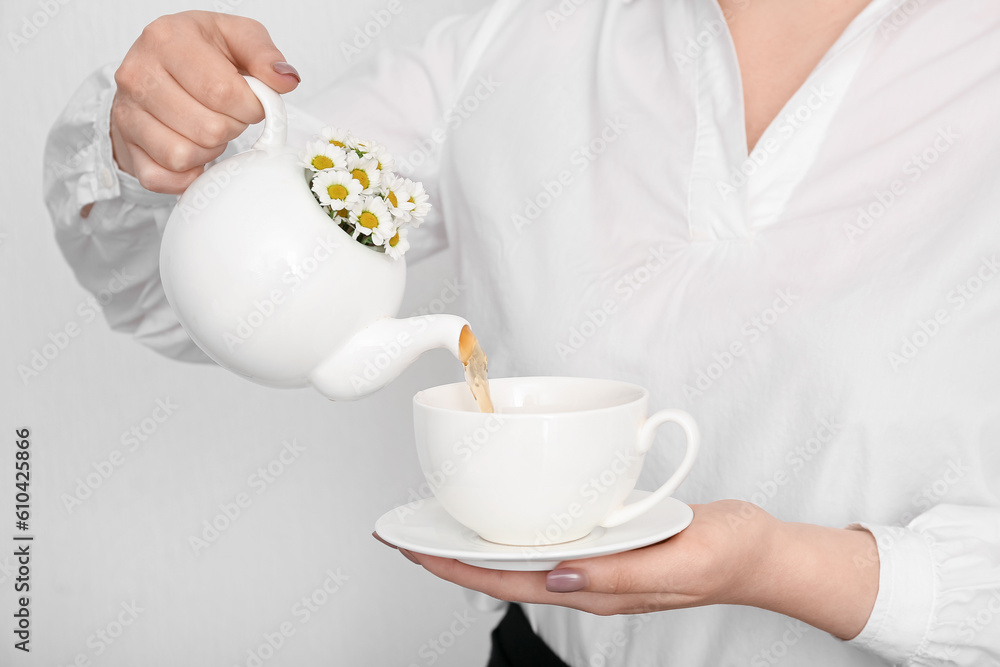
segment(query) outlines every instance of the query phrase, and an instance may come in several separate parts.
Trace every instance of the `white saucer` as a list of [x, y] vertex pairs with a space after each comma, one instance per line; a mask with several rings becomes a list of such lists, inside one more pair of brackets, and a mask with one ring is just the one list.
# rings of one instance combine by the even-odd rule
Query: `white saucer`
[[[381, 538], [395, 546], [419, 553], [455, 559], [482, 568], [518, 571], [549, 571], [564, 561], [613, 554], [653, 544], [679, 533], [692, 522], [693, 510], [680, 501], [669, 497], [640, 516], [624, 524], [611, 528], [596, 527], [589, 535], [568, 543], [539, 546], [515, 546], [496, 544], [482, 539], [473, 531], [460, 524], [449, 515], [435, 498], [427, 498], [398, 507], [384, 514], [376, 523], [376, 531]], [[650, 492], [634, 490], [626, 502], [634, 502], [647, 496]]]

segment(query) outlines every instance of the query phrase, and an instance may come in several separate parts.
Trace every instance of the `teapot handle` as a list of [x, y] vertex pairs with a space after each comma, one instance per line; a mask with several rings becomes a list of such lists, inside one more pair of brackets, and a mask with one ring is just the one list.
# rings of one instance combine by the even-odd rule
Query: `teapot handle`
[[271, 151], [285, 148], [287, 136], [287, 113], [283, 100], [278, 93], [256, 78], [244, 75], [249, 86], [262, 105], [265, 113], [264, 130], [252, 148], [259, 150]]

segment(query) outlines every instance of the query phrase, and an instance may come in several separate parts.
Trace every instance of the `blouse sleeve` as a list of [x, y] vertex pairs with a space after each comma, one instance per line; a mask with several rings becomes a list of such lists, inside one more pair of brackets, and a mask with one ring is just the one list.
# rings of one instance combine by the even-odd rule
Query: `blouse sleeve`
[[879, 590], [873, 611], [864, 629], [849, 643], [878, 655], [891, 663], [907, 666], [980, 666], [1000, 664], [1000, 508], [950, 505], [940, 505], [915, 518], [906, 528], [858, 524], [875, 535], [880, 563]]
[[[112, 330], [125, 332], [157, 352], [182, 361], [210, 361], [184, 332], [166, 301], [158, 270], [160, 237], [177, 197], [146, 191], [135, 178], [119, 169], [113, 158], [109, 132], [111, 104], [115, 93], [114, 73], [118, 64], [110, 64], [93, 73], [77, 90], [51, 130], [45, 147], [43, 189], [58, 245], [81, 285], [93, 294]], [[290, 144], [302, 145], [325, 124], [340, 126], [385, 145], [397, 158], [399, 172], [422, 182], [436, 204], [438, 154], [447, 137], [448, 111], [460, 96], [464, 73], [471, 70], [480, 41], [488, 39], [490, 19], [496, 12], [489, 8], [477, 14], [447, 19], [432, 30], [421, 49], [385, 51], [329, 86], [297, 108], [288, 105]], [[441, 208], [436, 205], [418, 232], [411, 235], [410, 262], [447, 247]], [[261, 129], [253, 126], [231, 144], [220, 160], [249, 147]]]

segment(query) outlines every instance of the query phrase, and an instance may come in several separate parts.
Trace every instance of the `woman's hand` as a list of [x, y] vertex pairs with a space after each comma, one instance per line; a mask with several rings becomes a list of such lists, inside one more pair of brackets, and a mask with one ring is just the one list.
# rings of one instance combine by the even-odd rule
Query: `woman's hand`
[[263, 119], [262, 107], [241, 75], [247, 72], [282, 94], [295, 89], [300, 77], [274, 45], [264, 27], [256, 21], [242, 17], [198, 11], [190, 11], [159, 18], [147, 26], [126, 55], [115, 75], [117, 89], [111, 112], [111, 135], [115, 160], [121, 169], [137, 177], [145, 189], [166, 193], [181, 193], [203, 170], [205, 164], [221, 155], [229, 141], [240, 135], [247, 126]]
[[551, 572], [516, 572], [482, 569], [452, 560], [420, 554], [403, 553], [437, 576], [502, 600], [560, 605], [600, 615], [648, 612], [713, 604], [736, 604], [757, 606], [795, 617], [847, 640], [862, 630], [873, 607], [878, 588], [878, 557], [873, 536], [866, 531], [837, 529], [781, 522], [751, 503], [728, 500], [692, 506], [695, 516], [691, 526], [669, 540], [629, 552], [566, 562]]

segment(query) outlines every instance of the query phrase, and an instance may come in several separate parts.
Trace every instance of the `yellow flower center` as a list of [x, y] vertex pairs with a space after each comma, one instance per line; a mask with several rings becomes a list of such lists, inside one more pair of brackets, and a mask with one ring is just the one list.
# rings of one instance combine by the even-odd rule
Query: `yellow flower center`
[[348, 217], [349, 213], [347, 209], [346, 208], [338, 211], [337, 210], [337, 215], [343, 217]]
[[360, 183], [361, 183], [362, 187], [366, 189], [370, 186], [370, 182], [369, 178], [366, 172], [361, 169], [354, 169], [351, 173], [352, 177]]
[[346, 148], [345, 144], [337, 140], [333, 139], [332, 139], [328, 141], [331, 144], [342, 148]]
[[340, 184], [333, 184], [326, 188], [331, 199], [344, 200], [348, 196], [349, 192], [345, 186]]
[[409, 198], [409, 203], [416, 205], [416, 203], [413, 197], [411, 196], [410, 200]]
[[379, 223], [377, 216], [369, 211], [363, 211], [359, 217], [359, 224], [368, 229], [373, 229], [377, 227]]
[[318, 155], [313, 158], [311, 163], [314, 168], [321, 170], [332, 168], [334, 165], [332, 160], [328, 156], [322, 155]]
[[394, 207], [398, 207], [398, 200], [394, 192], [390, 191], [387, 198], [391, 203]]
[[397, 230], [397, 233], [390, 239], [389, 244], [390, 246], [394, 247], [398, 244], [399, 240], [399, 233]]

